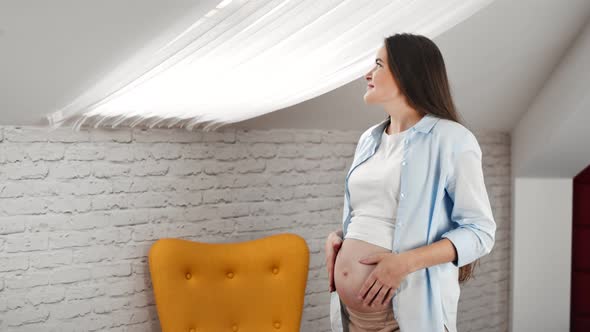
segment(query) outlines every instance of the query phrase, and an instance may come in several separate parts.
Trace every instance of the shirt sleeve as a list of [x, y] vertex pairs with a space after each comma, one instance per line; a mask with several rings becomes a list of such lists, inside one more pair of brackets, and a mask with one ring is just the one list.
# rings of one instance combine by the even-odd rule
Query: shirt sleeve
[[443, 234], [442, 238], [448, 238], [456, 248], [457, 258], [453, 263], [456, 267], [462, 267], [489, 253], [492, 249], [495, 241], [496, 224], [494, 219], [485, 185], [482, 164], [482, 152], [475, 136], [468, 130], [461, 147], [453, 157], [453, 170], [450, 175], [445, 189], [453, 202], [451, 218], [459, 226]]

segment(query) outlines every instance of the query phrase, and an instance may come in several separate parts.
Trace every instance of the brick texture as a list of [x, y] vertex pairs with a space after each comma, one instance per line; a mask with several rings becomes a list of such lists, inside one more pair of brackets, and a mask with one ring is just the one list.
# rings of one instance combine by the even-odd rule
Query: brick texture
[[[228, 129], [217, 132], [154, 129], [84, 130], [77, 132], [63, 128], [52, 131], [35, 127], [0, 126], [0, 331], [160, 331], [149, 275], [147, 256], [150, 245], [160, 237], [176, 237], [205, 242], [241, 241], [284, 232], [297, 233], [306, 239], [311, 255], [301, 331], [329, 331], [329, 295], [323, 248], [326, 235], [341, 226], [344, 178], [351, 162], [360, 131], [310, 130], [262, 130]], [[498, 226], [495, 247], [475, 270], [476, 278], [463, 285], [459, 304], [458, 327], [460, 331], [507, 331], [510, 255], [510, 138], [506, 133], [476, 133], [482, 149], [486, 184]]]

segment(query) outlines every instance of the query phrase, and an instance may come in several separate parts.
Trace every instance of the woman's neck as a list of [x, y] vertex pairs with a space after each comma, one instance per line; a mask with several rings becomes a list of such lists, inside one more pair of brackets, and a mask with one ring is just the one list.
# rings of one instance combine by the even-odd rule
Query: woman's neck
[[406, 130], [414, 125], [421, 120], [424, 115], [423, 115], [416, 112], [412, 115], [405, 116], [394, 119], [390, 114], [390, 120], [389, 124], [386, 129], [386, 133], [389, 135], [399, 133]]

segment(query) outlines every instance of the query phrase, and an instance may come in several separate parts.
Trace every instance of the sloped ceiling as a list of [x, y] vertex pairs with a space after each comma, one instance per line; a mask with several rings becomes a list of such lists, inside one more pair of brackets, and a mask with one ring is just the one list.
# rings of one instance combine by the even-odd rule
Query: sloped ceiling
[[517, 126], [512, 133], [512, 159], [512, 175], [519, 177], [530, 177], [549, 178], [554, 177], [571, 178], [590, 165], [590, 132], [587, 128], [590, 121], [590, 95], [588, 91], [588, 84], [590, 77], [590, 20], [561, 59], [562, 60], [552, 73], [533, 101], [529, 109], [520, 120]]
[[[491, 130], [512, 131], [554, 69], [590, 16], [590, 0], [576, 0], [564, 2], [549, 0], [496, 0], [476, 14], [434, 39], [444, 57], [456, 106], [469, 128], [480, 130]], [[363, 77], [349, 84], [322, 96], [297, 105], [236, 124], [241, 127], [271, 128], [275, 127], [359, 129], [365, 128], [383, 119], [385, 114], [381, 107], [364, 105], [363, 97], [367, 85]]]
[[[113, 0], [86, 2], [60, 0], [50, 1], [0, 1], [0, 125], [47, 125], [45, 115], [65, 105], [91, 86], [102, 76], [164, 31], [171, 36], [189, 26], [195, 18], [203, 13], [205, 5], [214, 6], [217, 2], [180, 0], [158, 1], [131, 0], [122, 2]], [[565, 7], [564, 2], [549, 0], [497, 0], [480, 12], [435, 39], [445, 58], [457, 107], [472, 128], [511, 130], [582, 26], [590, 11], [590, 2], [585, 0], [570, 0]], [[366, 88], [363, 77], [334, 91], [294, 106], [235, 124], [239, 126], [258, 128], [314, 128], [361, 129], [383, 118], [384, 112], [377, 107], [364, 105], [362, 97]]]

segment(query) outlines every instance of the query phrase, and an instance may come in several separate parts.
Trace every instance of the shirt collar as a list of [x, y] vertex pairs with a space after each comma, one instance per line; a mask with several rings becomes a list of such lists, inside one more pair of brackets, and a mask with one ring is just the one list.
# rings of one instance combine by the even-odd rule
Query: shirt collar
[[[429, 133], [433, 127], [440, 118], [434, 115], [428, 113], [420, 119], [416, 124], [409, 128], [409, 130], [413, 129], [425, 133]], [[375, 126], [371, 132], [371, 135], [376, 138], [380, 136], [387, 126], [389, 125], [391, 118], [389, 115], [385, 119]]]

